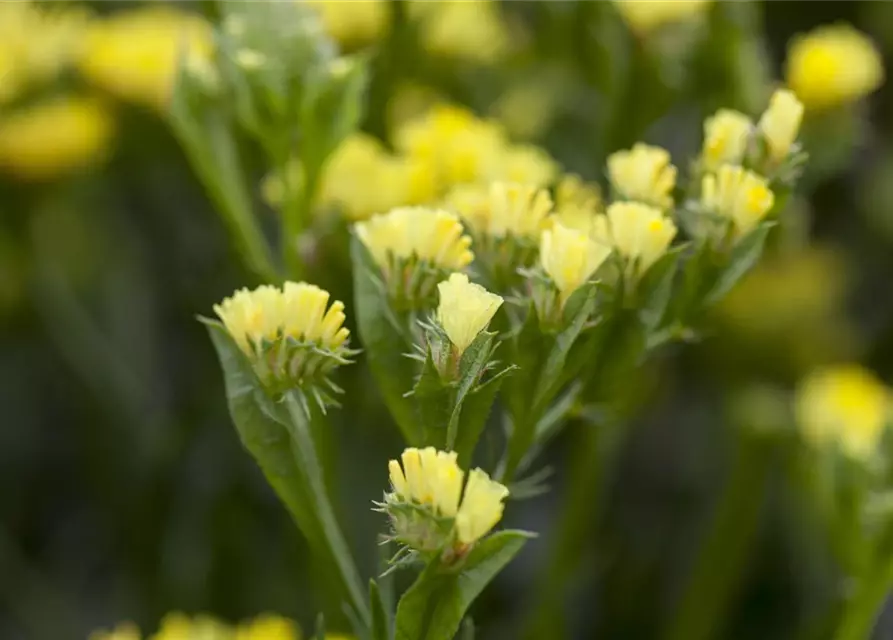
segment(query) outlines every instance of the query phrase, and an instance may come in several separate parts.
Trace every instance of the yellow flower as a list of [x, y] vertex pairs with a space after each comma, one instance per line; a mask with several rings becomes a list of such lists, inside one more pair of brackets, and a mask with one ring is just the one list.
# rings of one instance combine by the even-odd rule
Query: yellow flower
[[50, 179], [66, 171], [93, 163], [103, 158], [109, 146], [114, 128], [111, 115], [98, 101], [77, 97], [59, 97], [10, 114], [7, 118], [0, 118], [0, 168], [24, 179]]
[[676, 180], [676, 168], [670, 162], [670, 154], [661, 148], [638, 143], [632, 149], [615, 152], [608, 159], [608, 171], [611, 184], [618, 195], [625, 199], [638, 201], [665, 209], [673, 207], [672, 191]]
[[383, 268], [387, 268], [390, 256], [406, 260], [413, 258], [428, 262], [437, 267], [453, 270], [460, 270], [472, 262], [474, 256], [470, 249], [471, 238], [464, 234], [463, 228], [457, 216], [444, 210], [437, 210], [420, 207], [401, 207], [384, 214], [378, 214], [368, 220], [355, 225], [356, 234], [368, 249], [376, 262]]
[[520, 238], [537, 239], [552, 208], [552, 202], [548, 192], [530, 185], [498, 182], [492, 184], [489, 188], [461, 186], [453, 190], [448, 198], [449, 205], [453, 206], [474, 231], [480, 234], [498, 238], [512, 236]]
[[723, 165], [716, 174], [707, 174], [702, 180], [701, 203], [705, 209], [732, 221], [738, 234], [743, 236], [755, 228], [771, 209], [774, 203], [774, 194], [764, 178], [739, 166]]
[[558, 165], [555, 161], [544, 149], [531, 145], [514, 145], [506, 148], [491, 174], [489, 179], [521, 183], [542, 187], [551, 183], [558, 173]]
[[597, 214], [601, 206], [601, 191], [597, 184], [585, 184], [579, 176], [572, 174], [568, 174], [562, 178], [556, 189], [556, 209], [553, 217], [566, 227], [589, 235], [592, 233]]
[[128, 622], [119, 624], [111, 631], [98, 631], [91, 633], [88, 640], [141, 640], [141, 634], [139, 628], [132, 623]]
[[615, 6], [633, 31], [641, 35], [645, 35], [667, 24], [689, 20], [698, 18], [706, 12], [710, 5], [711, 0], [614, 0]]
[[191, 617], [175, 612], [166, 615], [163, 620], [157, 633], [149, 638], [149, 640], [232, 640], [232, 632], [229, 627], [211, 616], [201, 615]]
[[559, 290], [562, 304], [581, 286], [590, 278], [611, 252], [610, 248], [594, 241], [587, 235], [565, 227], [556, 221], [549, 229], [542, 232], [540, 247], [540, 261], [544, 270]]
[[343, 302], [335, 301], [329, 306], [329, 293], [312, 284], [287, 282], [282, 289], [269, 285], [263, 285], [253, 290], [241, 289], [218, 305], [214, 305], [214, 310], [236, 342], [250, 356], [262, 341], [274, 341], [280, 338], [292, 338], [298, 341], [314, 343], [331, 351], [337, 351], [348, 339], [349, 331], [342, 326], [345, 319]]
[[292, 620], [273, 614], [264, 614], [251, 621], [239, 625], [236, 629], [232, 640], [300, 640], [301, 634], [298, 625]]
[[807, 109], [822, 109], [857, 100], [877, 89], [884, 81], [884, 70], [880, 53], [868, 37], [846, 23], [822, 26], [805, 35], [794, 38], [789, 48], [786, 70], [787, 83]]
[[504, 55], [509, 49], [509, 34], [500, 14], [498, 4], [487, 0], [450, 0], [435, 2], [415, 0], [409, 3], [410, 14], [421, 18], [420, 35], [423, 47], [434, 55], [471, 62], [492, 63]]
[[396, 459], [389, 462], [390, 481], [393, 490], [392, 497], [398, 500], [431, 508], [433, 515], [455, 519], [456, 536], [461, 545], [471, 545], [489, 532], [501, 518], [504, 509], [503, 501], [510, 493], [505, 486], [493, 480], [479, 468], [471, 471], [463, 494], [462, 485], [464, 474], [456, 462], [456, 453], [439, 451], [429, 447], [424, 449], [407, 448], [402, 455], [402, 466]]
[[630, 275], [636, 272], [644, 272], [666, 252], [677, 232], [677, 228], [671, 219], [664, 216], [660, 210], [640, 203], [628, 202], [614, 202], [608, 208], [606, 214], [597, 216], [593, 234], [596, 240], [614, 249], [629, 262]]
[[181, 54], [202, 59], [210, 58], [213, 46], [211, 26], [198, 15], [163, 6], [147, 6], [141, 8], [119, 12], [93, 26], [88, 33], [80, 67], [85, 76], [98, 86], [124, 99], [160, 108], [164, 106], [172, 93]]
[[749, 137], [753, 124], [749, 117], [737, 111], [726, 109], [721, 109], [704, 122], [704, 146], [702, 152], [702, 158], [705, 169], [714, 170], [722, 164], [739, 164], [742, 160], [746, 151]]
[[794, 94], [790, 91], [781, 89], [776, 91], [771, 98], [769, 106], [760, 119], [758, 127], [768, 146], [771, 158], [774, 162], [779, 162], [785, 159], [789, 153], [798, 135], [803, 113], [803, 106]]
[[459, 273], [452, 273], [449, 279], [438, 284], [440, 300], [437, 310], [437, 319], [460, 356], [481, 332], [485, 329], [503, 302], [503, 298], [487, 291], [484, 287], [470, 282], [467, 275]]
[[326, 32], [341, 44], [350, 46], [363, 45], [378, 40], [386, 33], [390, 25], [390, 6], [386, 0], [355, 0], [351, 1], [335, 0], [302, 0], [307, 4], [313, 7], [319, 14]]
[[866, 459], [873, 454], [878, 445], [889, 418], [890, 402], [889, 390], [870, 372], [856, 365], [844, 365], [818, 371], [809, 376], [799, 387], [796, 399], [796, 411], [799, 424], [804, 436], [809, 443], [817, 447], [837, 443], [846, 454], [857, 459]]

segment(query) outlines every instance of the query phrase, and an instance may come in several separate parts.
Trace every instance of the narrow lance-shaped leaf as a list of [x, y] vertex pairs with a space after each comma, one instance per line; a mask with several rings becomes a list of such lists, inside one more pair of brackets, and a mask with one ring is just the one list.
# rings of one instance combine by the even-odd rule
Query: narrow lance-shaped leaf
[[770, 230], [776, 224], [772, 222], [764, 222], [736, 243], [729, 256], [727, 264], [712, 287], [706, 295], [704, 301], [705, 306], [712, 305], [724, 297], [756, 263], [762, 254], [765, 243]]

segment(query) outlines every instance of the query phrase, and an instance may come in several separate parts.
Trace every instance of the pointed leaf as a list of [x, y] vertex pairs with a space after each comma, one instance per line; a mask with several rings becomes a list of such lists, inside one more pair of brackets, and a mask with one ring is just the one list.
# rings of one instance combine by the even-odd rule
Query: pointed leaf
[[639, 298], [639, 314], [644, 324], [652, 331], [659, 326], [663, 318], [672, 293], [674, 280], [682, 253], [680, 248], [676, 248], [663, 256], [658, 260], [646, 271], [639, 284], [638, 290]]
[[375, 580], [370, 580], [369, 587], [369, 597], [372, 614], [372, 640], [390, 640], [390, 617], [385, 607], [378, 585]]
[[710, 290], [705, 297], [703, 305], [708, 306], [717, 302], [727, 294], [756, 263], [762, 254], [766, 239], [774, 223], [770, 222], [764, 222], [746, 236], [739, 240], [731, 251], [727, 264]]

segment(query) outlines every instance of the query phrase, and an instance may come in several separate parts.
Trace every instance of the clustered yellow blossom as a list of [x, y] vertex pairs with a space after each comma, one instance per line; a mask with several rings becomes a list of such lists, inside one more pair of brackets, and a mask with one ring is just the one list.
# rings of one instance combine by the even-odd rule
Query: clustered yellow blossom
[[766, 142], [772, 162], [781, 162], [788, 156], [797, 137], [802, 119], [803, 113], [803, 105], [791, 91], [785, 90], [777, 90], [771, 97], [769, 106], [760, 119], [758, 127]]
[[356, 0], [352, 1], [336, 0], [302, 0], [317, 11], [328, 35], [347, 48], [368, 44], [377, 40], [384, 36], [390, 27], [391, 10], [390, 3], [385, 0]]
[[704, 210], [732, 221], [737, 235], [745, 235], [756, 227], [764, 218], [772, 208], [775, 200], [774, 194], [765, 178], [736, 165], [723, 165], [716, 174], [708, 174], [703, 177], [702, 183], [701, 200]]
[[76, 60], [83, 39], [82, 35], [90, 17], [82, 7], [68, 7], [50, 6], [24, 0], [15, 2], [0, 2], [0, 104], [11, 100], [30, 87], [52, 80], [59, 72]]
[[702, 153], [702, 159], [704, 166], [707, 170], [715, 170], [723, 164], [740, 164], [745, 156], [751, 132], [754, 126], [749, 117], [737, 111], [728, 109], [721, 109], [704, 122], [704, 143]]
[[667, 24], [693, 20], [702, 16], [710, 8], [711, 0], [614, 0], [614, 5], [633, 31], [641, 35], [646, 35]]
[[[486, 472], [478, 468], [470, 472], [463, 491], [464, 472], [458, 466], [456, 452], [437, 451], [432, 446], [424, 449], [408, 448], [401, 454], [402, 465], [396, 460], [389, 461], [389, 469], [392, 492], [388, 497], [388, 504], [407, 503], [429, 509], [433, 517], [454, 519], [455, 540], [462, 546], [467, 547], [486, 535], [501, 519], [504, 507], [503, 501], [509, 494], [508, 488], [490, 478]], [[396, 533], [400, 538], [399, 518], [395, 518]]]
[[383, 214], [376, 215], [366, 221], [357, 223], [354, 228], [358, 237], [367, 248], [375, 261], [382, 269], [387, 270], [392, 259], [406, 260], [415, 259], [426, 262], [437, 268], [453, 270], [460, 270], [472, 262], [474, 256], [470, 249], [472, 239], [465, 234], [462, 225], [457, 216], [447, 211], [422, 207], [400, 207]]
[[104, 158], [111, 142], [115, 127], [111, 113], [103, 104], [93, 98], [73, 97], [58, 97], [42, 102], [0, 118], [0, 169], [26, 180], [52, 179], [64, 172], [86, 166]]
[[419, 22], [420, 41], [425, 50], [436, 56], [468, 62], [493, 63], [505, 55], [509, 49], [510, 35], [500, 12], [498, 4], [489, 0], [449, 0], [434, 2], [427, 0], [411, 0], [408, 4], [409, 16]]
[[214, 310], [240, 348], [248, 355], [253, 355], [265, 341], [271, 342], [284, 338], [290, 338], [303, 343], [312, 343], [322, 348], [333, 352], [344, 346], [349, 336], [349, 330], [342, 326], [345, 319], [343, 302], [336, 301], [329, 305], [329, 293], [313, 284], [286, 282], [282, 288], [269, 285], [263, 285], [253, 290], [241, 289], [218, 305], [214, 305]]
[[605, 244], [596, 242], [586, 234], [564, 226], [559, 222], [553, 222], [550, 228], [542, 232], [540, 246], [540, 262], [543, 269], [558, 289], [562, 306], [580, 286], [589, 280], [598, 268], [607, 258], [611, 252], [611, 248]]
[[[188, 616], [181, 613], [169, 613], [162, 621], [156, 634], [146, 636], [146, 640], [301, 640], [302, 636], [300, 628], [294, 621], [275, 614], [265, 614], [235, 626], [231, 626], [213, 617], [206, 615]], [[142, 636], [138, 627], [130, 623], [122, 623], [111, 631], [98, 631], [91, 634], [88, 640], [141, 640]], [[335, 634], [326, 634], [327, 640], [348, 640], [347, 636]]]
[[544, 227], [546, 219], [552, 210], [552, 199], [547, 191], [528, 184], [496, 182], [487, 187], [472, 185], [460, 185], [448, 196], [447, 201], [462, 217], [476, 234], [497, 238], [512, 237], [536, 240]]
[[670, 155], [665, 149], [638, 143], [630, 150], [624, 150], [613, 153], [608, 159], [608, 176], [616, 196], [623, 199], [640, 202], [664, 209], [670, 209], [673, 205], [672, 192], [675, 186], [677, 170], [670, 162]]
[[859, 460], [868, 459], [874, 454], [890, 418], [890, 390], [870, 372], [856, 365], [843, 365], [818, 371], [807, 377], [798, 390], [796, 400], [796, 414], [804, 438], [815, 447], [839, 446], [846, 455]]
[[172, 92], [181, 55], [199, 59], [209, 59], [213, 50], [211, 26], [200, 16], [165, 5], [141, 7], [116, 13], [103, 20], [94, 22], [87, 34], [80, 65], [81, 72], [97, 86], [124, 99], [162, 109]]
[[459, 357], [468, 348], [480, 332], [485, 329], [503, 302], [503, 298], [488, 291], [483, 287], [470, 281], [467, 275], [460, 273], [452, 273], [448, 279], [438, 284], [440, 298], [436, 313], [437, 320], [454, 346]]
[[868, 37], [847, 24], [835, 24], [820, 27], [807, 34], [794, 38], [790, 44], [786, 66], [787, 84], [808, 109], [823, 109], [854, 101], [876, 90], [884, 81], [884, 71], [880, 53]]
[[676, 224], [658, 209], [638, 202], [615, 202], [608, 206], [606, 213], [596, 217], [593, 230], [593, 237], [605, 246], [612, 248], [627, 261], [627, 274], [631, 277], [637, 273], [643, 273], [666, 252], [677, 232]]

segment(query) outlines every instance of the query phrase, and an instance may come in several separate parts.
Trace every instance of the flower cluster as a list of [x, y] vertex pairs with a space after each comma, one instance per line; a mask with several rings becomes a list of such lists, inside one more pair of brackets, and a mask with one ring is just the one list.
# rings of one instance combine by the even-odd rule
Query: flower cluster
[[[208, 615], [187, 616], [181, 613], [170, 613], [164, 617], [157, 632], [152, 635], [146, 636], [146, 640], [299, 640], [303, 637], [297, 624], [292, 620], [273, 614], [265, 614], [233, 626]], [[141, 640], [142, 636], [138, 627], [131, 623], [122, 623], [110, 631], [96, 631], [90, 635], [89, 640]], [[335, 634], [326, 634], [326, 640], [348, 640], [347, 636]]]
[[390, 516], [395, 540], [416, 551], [430, 554], [447, 552], [460, 557], [490, 531], [501, 519], [504, 507], [503, 501], [510, 493], [505, 486], [491, 479], [485, 471], [477, 468], [469, 472], [463, 491], [464, 471], [458, 466], [456, 453], [441, 451], [428, 447], [423, 449], [409, 448], [402, 453], [401, 462], [394, 460], [388, 462], [392, 492], [386, 494], [382, 508]]
[[312, 284], [287, 282], [280, 288], [265, 284], [253, 290], [241, 289], [213, 309], [240, 349], [250, 358], [262, 383], [274, 393], [296, 386], [314, 388], [324, 383], [333, 393], [338, 391], [326, 377], [336, 366], [346, 363], [352, 353], [347, 347], [349, 332], [343, 325], [345, 318], [343, 302], [337, 301], [329, 304], [329, 293]]

